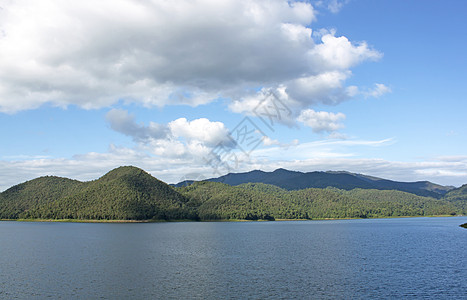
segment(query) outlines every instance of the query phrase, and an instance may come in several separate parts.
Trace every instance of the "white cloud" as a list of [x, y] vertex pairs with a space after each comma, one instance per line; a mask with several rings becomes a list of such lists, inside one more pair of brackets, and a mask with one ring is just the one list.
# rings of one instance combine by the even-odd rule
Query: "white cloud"
[[327, 8], [333, 13], [338, 13], [342, 8], [348, 1], [348, 0], [341, 1], [339, 0], [329, 0]]
[[322, 7], [328, 10], [332, 13], [337, 14], [343, 7], [343, 6], [349, 2], [349, 0], [319, 0], [314, 2], [317, 7]]
[[391, 145], [394, 143], [394, 139], [372, 140], [351, 140], [353, 139], [342, 140], [328, 139], [311, 142], [297, 143], [288, 148], [279, 146], [280, 147], [272, 147], [254, 150], [256, 151], [254, 153], [256, 157], [271, 161], [283, 161], [292, 160], [303, 161], [312, 158], [316, 159], [335, 158], [354, 158], [357, 156], [354, 152], [377, 147], [383, 147]]
[[[291, 147], [295, 147], [299, 145], [300, 144], [298, 139], [293, 139], [291, 142], [287, 143], [282, 143], [279, 141], [275, 139], [271, 139], [270, 137], [266, 136], [264, 136], [262, 140], [264, 146], [279, 146], [281, 149], [286, 150], [290, 149]], [[258, 149], [259, 153], [263, 150], [262, 149]]]
[[263, 139], [263, 143], [265, 146], [280, 145], [282, 144], [277, 140], [273, 139], [272, 139], [266, 136], [264, 136]]
[[257, 92], [244, 97], [239, 100], [232, 101], [229, 105], [229, 109], [237, 113], [242, 113], [247, 115], [259, 117], [269, 121], [270, 120], [274, 123], [278, 122], [279, 123], [285, 124], [290, 127], [295, 126], [296, 111], [303, 105], [288, 96], [284, 86], [281, 86], [275, 89], [270, 89], [264, 88]]
[[40, 3], [36, 1], [10, 1], [3, 4], [0, 19], [0, 28], [4, 34], [0, 41], [0, 110], [7, 111], [35, 108], [46, 102], [61, 106], [74, 104], [87, 108], [106, 106], [121, 99], [138, 102], [150, 106], [182, 103], [194, 105], [206, 103], [217, 97], [221, 90], [236, 89], [245, 82], [263, 82], [280, 81], [296, 72], [306, 47], [303, 43], [290, 44], [292, 39], [281, 29], [283, 24], [293, 24], [304, 27], [314, 19], [315, 13], [310, 4], [299, 2], [290, 4], [286, 1], [234, 1], [182, 0], [174, 1], [138, 2], [126, 0], [82, 1], [72, 3], [56, 0], [45, 0]]
[[[14, 185], [40, 176], [51, 175], [71, 178], [81, 180], [94, 180], [101, 176], [106, 172], [114, 168], [125, 165], [132, 165], [140, 167], [160, 178], [169, 181], [176, 181], [177, 173], [182, 173], [186, 170], [190, 169], [191, 160], [185, 159], [162, 157], [154, 156], [144, 152], [133, 149], [122, 148], [111, 145], [108, 152], [102, 153], [93, 152], [75, 156], [69, 159], [63, 158], [19, 160], [13, 161], [0, 160], [0, 168], [2, 171], [0, 174], [0, 191]], [[171, 173], [173, 177], [169, 176], [164, 176]]]
[[341, 123], [346, 117], [343, 113], [333, 113], [322, 111], [317, 112], [311, 109], [308, 109], [301, 112], [300, 116], [299, 116], [297, 120], [312, 128], [313, 132], [320, 133], [325, 132], [331, 133], [340, 129], [345, 126]]
[[[308, 172], [313, 171], [342, 170], [376, 176], [393, 180], [408, 181], [429, 180], [436, 183], [459, 186], [467, 182], [467, 159], [463, 157], [454, 157], [421, 161], [403, 162], [372, 158], [357, 158], [348, 153], [336, 151], [335, 147], [344, 145], [351, 146], [381, 146], [391, 142], [387, 140], [377, 141], [348, 141], [323, 141], [298, 145], [287, 150], [279, 146], [274, 148], [256, 150], [250, 160], [240, 160], [233, 172], [241, 172], [259, 169], [270, 171], [280, 168]], [[14, 185], [40, 176], [49, 175], [63, 176], [80, 180], [92, 180], [101, 176], [106, 172], [121, 165], [134, 165], [144, 169], [156, 177], [168, 183], [175, 183], [183, 180], [185, 174], [196, 174], [205, 178], [217, 176], [210, 165], [201, 159], [195, 160], [187, 157], [175, 158], [155, 156], [138, 150], [111, 146], [108, 152], [102, 153], [89, 153], [75, 156], [69, 159], [62, 158], [48, 159], [31, 159], [12, 161], [0, 160], [0, 167], [3, 171], [0, 175], [0, 192]], [[295, 159], [287, 159], [291, 152], [303, 154]]]
[[465, 155], [459, 155], [457, 156], [442, 156], [435, 158], [438, 160], [446, 162], [466, 161], [467, 161], [467, 156]]
[[[345, 36], [338, 37], [333, 33], [323, 33], [320, 41], [313, 40], [311, 24], [316, 18], [316, 12], [310, 3], [281, 0], [226, 0], [220, 1], [198, 0], [193, 1], [185, 0], [147, 2], [124, 0], [111, 0], [70, 2], [56, 0], [30, 1], [4, 1], [0, 15], [0, 85], [0, 111], [9, 112], [36, 108], [46, 103], [58, 106], [76, 105], [88, 109], [108, 106], [118, 101], [135, 102], [149, 107], [173, 104], [201, 105], [220, 97], [242, 99], [248, 96], [246, 89], [259, 86], [274, 89], [284, 86], [290, 94], [299, 95], [292, 89], [295, 81], [308, 78], [319, 78], [333, 72], [339, 72], [348, 76], [349, 68], [363, 61], [377, 59], [382, 55], [364, 43], [351, 43]], [[331, 102], [335, 103], [347, 97], [343, 83], [346, 79], [341, 79], [339, 84], [330, 87], [336, 96]], [[312, 93], [293, 100], [308, 103], [318, 102]]]
[[194, 120], [190, 122], [185, 118], [180, 118], [173, 121], [168, 124], [169, 129], [174, 137], [181, 137], [185, 138], [189, 142], [200, 142], [206, 145], [213, 147], [220, 143], [229, 143], [229, 131], [222, 122], [212, 122], [206, 118], [202, 118]]
[[364, 93], [365, 96], [370, 97], [377, 98], [382, 96], [383, 95], [391, 92], [391, 89], [385, 85], [384, 84], [376, 83], [375, 82], [374, 88], [369, 90], [365, 92]]
[[316, 66], [320, 66], [323, 71], [330, 70], [346, 70], [366, 60], [377, 60], [381, 58], [382, 54], [379, 52], [371, 49], [365, 41], [357, 44], [353, 44], [344, 36], [336, 37], [334, 32], [329, 32], [321, 37], [322, 43], [316, 45], [309, 53], [310, 59], [314, 62]]
[[329, 139], [345, 140], [349, 138], [347, 135], [337, 132], [332, 132], [326, 137]]
[[[345, 81], [352, 75], [350, 68], [365, 60], [376, 60], [382, 57], [380, 53], [369, 48], [365, 42], [354, 46], [346, 37], [336, 37], [333, 32], [324, 31], [320, 33], [323, 43], [316, 45], [308, 53], [309, 63], [314, 66], [314, 72], [306, 73], [283, 82], [276, 87], [264, 88], [253, 94], [245, 95], [231, 102], [229, 107], [233, 112], [254, 115], [255, 110], [268, 96], [272, 92], [290, 112], [289, 116], [281, 118], [279, 122], [292, 127], [296, 121], [303, 122], [311, 107], [320, 104], [335, 105], [360, 95], [367, 97], [378, 97], [391, 91], [384, 84], [376, 83], [374, 89], [362, 92], [357, 86], [346, 86]], [[324, 130], [330, 132], [337, 129], [330, 129], [336, 126], [335, 122]], [[323, 131], [315, 122], [315, 132]], [[296, 36], [301, 36], [297, 31]], [[333, 116], [332, 112], [327, 115]]]
[[185, 118], [180, 118], [165, 124], [158, 124], [150, 121], [149, 126], [136, 123], [133, 116], [128, 114], [127, 110], [112, 109], [106, 114], [106, 119], [112, 129], [125, 135], [132, 137], [140, 148], [158, 156], [174, 158], [179, 157], [203, 157], [209, 154], [210, 151], [219, 144], [229, 147], [234, 147], [234, 144], [229, 136], [229, 131], [222, 122], [213, 122], [205, 118], [196, 119], [190, 122]]
[[325, 72], [318, 75], [303, 77], [288, 82], [286, 91], [289, 97], [297, 100], [301, 108], [305, 108], [313, 105], [320, 104], [335, 105], [352, 97], [355, 96], [354, 87], [345, 87], [344, 84], [345, 80], [351, 75], [349, 71], [331, 71], [329, 72]]
[[189, 146], [183, 142], [177, 139], [172, 137], [168, 137], [167, 139], [154, 139], [149, 141], [145, 144], [140, 146], [144, 149], [148, 151], [148, 152], [163, 158], [184, 158], [191, 157], [199, 155], [203, 155], [207, 152], [207, 148], [201, 146], [198, 152], [190, 151]]

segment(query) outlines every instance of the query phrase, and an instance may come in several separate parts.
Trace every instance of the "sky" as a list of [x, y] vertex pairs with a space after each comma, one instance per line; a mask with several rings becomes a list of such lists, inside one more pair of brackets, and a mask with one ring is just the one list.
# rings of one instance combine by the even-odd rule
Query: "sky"
[[458, 186], [467, 183], [467, 58], [467, 2], [463, 0], [436, 1], [432, 0], [324, 0], [302, 1], [262, 0], [184, 0], [168, 1], [104, 0], [100, 1], [22, 0], [0, 0], [0, 190], [40, 176], [53, 175], [82, 180], [94, 180], [118, 166], [134, 164], [167, 183], [215, 177], [231, 172], [243, 172], [258, 169], [270, 171], [280, 168], [301, 171], [349, 171], [401, 181], [428, 180], [439, 184]]

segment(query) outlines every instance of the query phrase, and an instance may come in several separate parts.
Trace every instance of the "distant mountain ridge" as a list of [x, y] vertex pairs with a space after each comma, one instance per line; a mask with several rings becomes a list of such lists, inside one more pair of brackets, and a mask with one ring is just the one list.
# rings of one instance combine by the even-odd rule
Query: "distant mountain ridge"
[[[450, 186], [442, 186], [428, 181], [406, 182], [401, 182], [389, 180], [371, 176], [343, 171], [334, 171], [322, 172], [318, 171], [310, 172], [306, 172], [292, 171], [280, 168], [272, 172], [268, 172], [257, 170], [241, 173], [232, 173], [216, 178], [207, 179], [207, 181], [220, 182], [234, 186], [247, 183], [262, 183], [274, 185], [287, 190], [297, 190], [309, 188], [322, 188], [333, 187], [345, 190], [351, 190], [356, 188], [365, 189], [390, 190], [395, 190], [407, 192], [422, 196], [440, 198], [455, 188]], [[178, 187], [193, 183], [193, 181], [183, 181], [174, 186]]]
[[[21, 219], [33, 219], [110, 220], [142, 220], [146, 221], [173, 220], [262, 220], [295, 219], [356, 218], [445, 215], [467, 214], [467, 185], [450, 191], [445, 196], [438, 199], [416, 195], [405, 191], [376, 189], [371, 187], [380, 185], [386, 188], [396, 187], [416, 190], [421, 193], [434, 193], [438, 190], [444, 191], [442, 187], [428, 182], [400, 183], [363, 175], [344, 172], [319, 172], [303, 173], [280, 169], [273, 172], [255, 171], [237, 174], [230, 174], [215, 180], [231, 182], [231, 185], [220, 182], [204, 181], [181, 187], [172, 187], [152, 176], [143, 170], [132, 166], [127, 166], [114, 169], [96, 180], [84, 182], [53, 176], [41, 177], [13, 186], [0, 194], [0, 219], [16, 220]], [[322, 188], [298, 188], [311, 183]], [[268, 181], [273, 184], [262, 183], [257, 180]], [[277, 185], [287, 186], [282, 188]]]

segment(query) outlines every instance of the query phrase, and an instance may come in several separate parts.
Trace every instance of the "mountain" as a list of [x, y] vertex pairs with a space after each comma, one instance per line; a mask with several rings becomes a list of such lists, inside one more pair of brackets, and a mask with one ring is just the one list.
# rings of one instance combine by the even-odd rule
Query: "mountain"
[[158, 219], [188, 219], [197, 218], [192, 208], [186, 205], [187, 199], [165, 183], [156, 179], [144, 171], [134, 167], [120, 167], [109, 172], [99, 179], [91, 182], [83, 182], [57, 177], [41, 177], [15, 186], [0, 194], [0, 218], [6, 219], [29, 218], [54, 219], [112, 219], [135, 220]]
[[467, 184], [464, 185], [458, 188], [454, 189], [450, 191], [445, 195], [444, 199], [456, 205], [463, 214], [467, 214]]
[[[281, 169], [272, 172], [254, 171], [243, 174], [228, 174], [224, 179], [233, 185], [220, 182], [204, 181], [181, 187], [172, 187], [138, 168], [127, 166], [112, 170], [97, 180], [85, 182], [52, 176], [41, 177], [12, 187], [0, 194], [0, 219], [52, 219], [101, 220], [215, 220], [244, 219], [248, 220], [354, 218], [366, 218], [400, 216], [452, 215], [466, 213], [467, 196], [467, 185], [449, 192], [445, 198], [437, 199], [397, 190], [384, 190], [371, 188], [383, 182], [382, 186], [388, 188], [392, 186], [424, 189], [428, 192], [433, 192], [433, 186], [426, 183], [399, 183], [347, 172], [313, 172], [309, 173], [293, 172]], [[240, 183], [246, 180], [253, 181], [266, 179], [275, 184], [257, 182]], [[319, 187], [300, 189], [298, 187], [309, 185], [310, 182]], [[358, 185], [365, 188], [352, 188]], [[280, 183], [287, 188], [279, 187]]]
[[[427, 181], [411, 182], [398, 182], [375, 177], [347, 172], [308, 172], [306, 173], [282, 169], [278, 169], [272, 172], [266, 172], [258, 170], [242, 173], [232, 173], [216, 178], [208, 179], [208, 181], [225, 183], [233, 186], [248, 183], [260, 183], [271, 184], [287, 190], [298, 190], [308, 188], [322, 188], [333, 187], [345, 190], [351, 190], [356, 188], [365, 189], [390, 190], [397, 190], [412, 193], [421, 196], [440, 198], [448, 192], [452, 187], [441, 186]], [[181, 186], [193, 183], [191, 181], [185, 181], [174, 186]]]
[[458, 188], [450, 190], [445, 196], [446, 199], [451, 200], [467, 200], [467, 184], [464, 185]]
[[175, 188], [181, 193], [187, 197], [193, 206], [197, 207], [198, 214], [201, 220], [238, 219], [256, 220], [261, 219], [267, 220], [278, 219], [313, 219], [336, 218], [364, 218], [404, 216], [455, 215], [458, 211], [455, 205], [446, 201], [432, 198], [419, 196], [405, 192], [391, 190], [384, 190], [356, 189], [349, 191], [332, 188], [321, 189], [317, 188], [311, 188], [299, 190], [286, 190], [273, 185], [258, 183], [250, 183], [233, 186], [224, 183], [204, 181], [187, 186]]

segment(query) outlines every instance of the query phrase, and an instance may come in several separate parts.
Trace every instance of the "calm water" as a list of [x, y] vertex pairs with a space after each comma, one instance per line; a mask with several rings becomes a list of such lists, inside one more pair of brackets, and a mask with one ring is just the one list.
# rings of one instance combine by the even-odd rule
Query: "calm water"
[[467, 230], [457, 226], [467, 222], [467, 217], [450, 218], [429, 218], [321, 221], [210, 223], [101, 224], [0, 222], [0, 299], [70, 298], [107, 299], [138, 298], [188, 299], [254, 299], [277, 298], [281, 299], [397, 298], [401, 297], [467, 299]]

